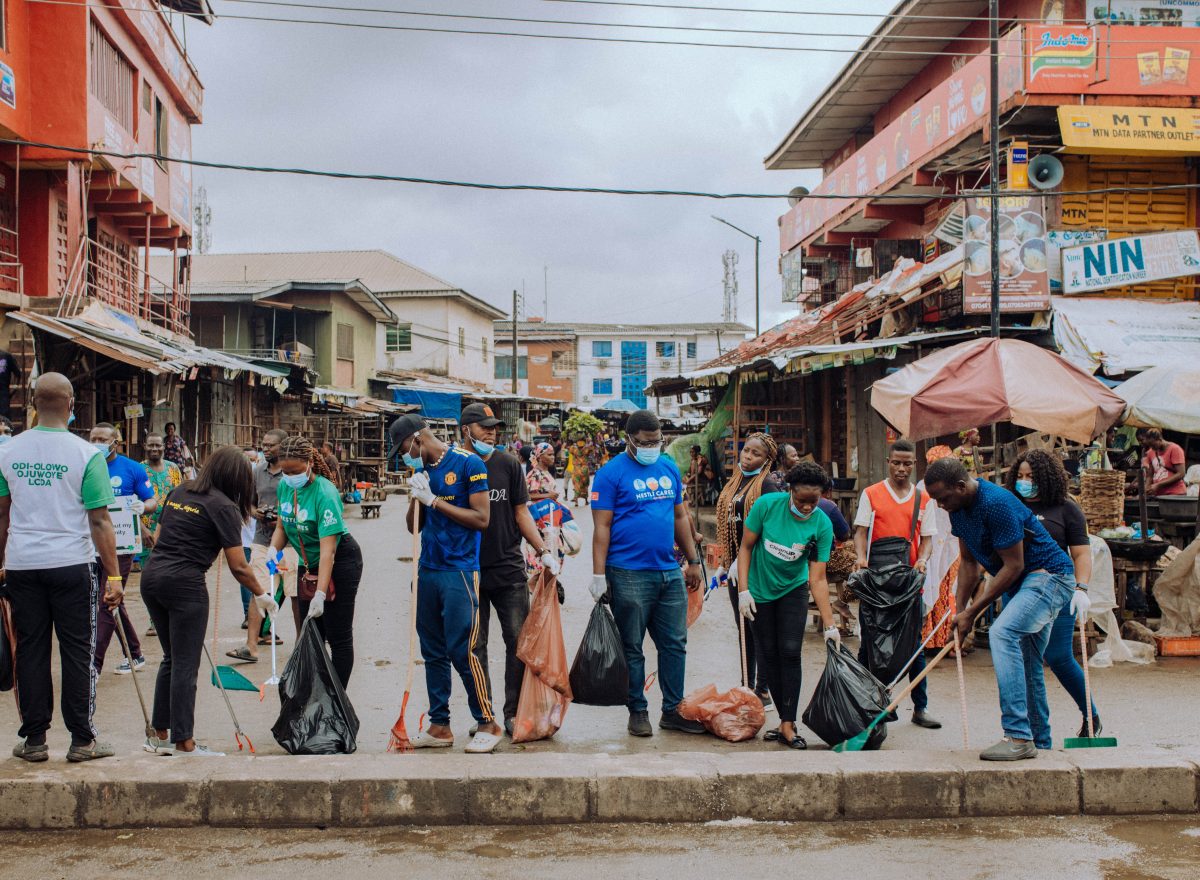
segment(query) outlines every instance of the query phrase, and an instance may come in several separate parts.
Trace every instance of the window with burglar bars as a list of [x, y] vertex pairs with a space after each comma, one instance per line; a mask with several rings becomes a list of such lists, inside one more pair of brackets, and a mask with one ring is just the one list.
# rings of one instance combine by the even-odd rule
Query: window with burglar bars
[[90, 70], [89, 83], [91, 92], [114, 116], [117, 122], [130, 134], [135, 133], [134, 110], [136, 97], [134, 88], [135, 74], [134, 68], [119, 52], [93, 19], [90, 24]]
[[337, 358], [340, 360], [354, 360], [354, 330], [353, 325], [349, 324], [339, 323], [337, 326], [337, 335], [336, 342]]

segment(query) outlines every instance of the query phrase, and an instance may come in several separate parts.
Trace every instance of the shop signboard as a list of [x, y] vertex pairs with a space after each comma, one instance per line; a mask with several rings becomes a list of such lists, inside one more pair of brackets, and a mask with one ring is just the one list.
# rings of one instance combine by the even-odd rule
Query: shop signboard
[[1192, 275], [1200, 273], [1200, 237], [1194, 229], [1109, 240], [1062, 250], [1063, 294], [1080, 294]]
[[1200, 27], [1200, 0], [1086, 0], [1089, 21], [1097, 24], [1154, 26], [1159, 27]]
[[1103, 241], [1107, 239], [1108, 229], [1098, 229], [1077, 230], [1069, 229], [1053, 229], [1048, 231], [1046, 239], [1047, 263], [1050, 289], [1052, 293], [1061, 293], [1063, 285], [1062, 278], [1062, 260], [1061, 251], [1064, 249]]
[[130, 506], [135, 499], [135, 496], [118, 496], [108, 508], [109, 515], [114, 529], [116, 542], [116, 550], [118, 555], [131, 555], [140, 554], [143, 550], [141, 526], [140, 517], [133, 512]]
[[1032, 25], [1027, 28], [1027, 90], [1032, 92], [1067, 93], [1085, 90], [1095, 77], [1097, 45], [1095, 31], [1091, 28], [1072, 26]]
[[[1104, 27], [1027, 25], [1025, 29], [1026, 51], [1026, 91], [1033, 94], [1194, 95], [1200, 88], [1200, 65], [1191, 66], [1191, 56], [1196, 45], [1195, 32], [1175, 27], [1141, 25]], [[1186, 0], [1199, 10], [1200, 0]], [[1188, 13], [1185, 17], [1192, 24], [1194, 14]]]
[[[1040, 196], [1005, 193], [999, 199], [1000, 308], [1002, 312], [1026, 312], [1047, 310], [1050, 306], [1049, 278], [1047, 273], [1046, 228]], [[991, 307], [990, 200], [987, 196], [973, 196], [967, 200], [964, 234], [963, 309], [967, 314], [989, 313]]]
[[1200, 110], [1184, 108], [1148, 107], [1120, 107], [1097, 105], [1068, 105], [1058, 107], [1057, 113], [1063, 143], [1068, 152], [1102, 155], [1200, 155]]

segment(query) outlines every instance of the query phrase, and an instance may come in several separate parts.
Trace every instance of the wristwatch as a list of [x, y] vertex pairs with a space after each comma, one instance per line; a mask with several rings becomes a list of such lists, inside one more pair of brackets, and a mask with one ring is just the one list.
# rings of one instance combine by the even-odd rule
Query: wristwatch
[[1089, 584], [1077, 582], [1075, 586], [1075, 590], [1082, 590], [1086, 592], [1089, 588]]
[[695, 559], [687, 559], [689, 565], [701, 565], [701, 561], [700, 557]]

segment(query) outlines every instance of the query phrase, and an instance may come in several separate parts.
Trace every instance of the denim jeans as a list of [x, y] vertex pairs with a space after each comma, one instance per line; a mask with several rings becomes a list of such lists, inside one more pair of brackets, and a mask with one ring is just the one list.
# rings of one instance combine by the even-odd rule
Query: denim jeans
[[[1074, 646], [1077, 642], [1076, 617], [1071, 611], [1068, 602], [1053, 623], [1049, 642], [1044, 653], [1044, 661], [1075, 703], [1086, 720], [1086, 690], [1083, 670], [1073, 654]], [[1052, 745], [1048, 727], [1042, 735], [1035, 726], [1034, 739], [1038, 748], [1050, 749]], [[1092, 715], [1099, 715], [1093, 700]]]
[[1049, 714], [1043, 675], [1043, 657], [1050, 639], [1054, 623], [1064, 605], [1069, 602], [1074, 586], [1074, 575], [1058, 575], [1040, 571], [1026, 574], [1015, 594], [1009, 599], [989, 630], [989, 644], [998, 685], [1002, 725], [1005, 735], [1013, 739], [1033, 740], [1035, 728], [1042, 740], [1049, 740]]
[[606, 573], [612, 599], [612, 610], [623, 645], [629, 673], [629, 695], [627, 707], [630, 712], [647, 710], [648, 704], [644, 694], [645, 674], [644, 640], [648, 632], [656, 648], [658, 656], [658, 681], [662, 695], [663, 713], [674, 711], [683, 698], [687, 632], [686, 621], [687, 601], [682, 572], [677, 568], [666, 571], [638, 571], [608, 567]]

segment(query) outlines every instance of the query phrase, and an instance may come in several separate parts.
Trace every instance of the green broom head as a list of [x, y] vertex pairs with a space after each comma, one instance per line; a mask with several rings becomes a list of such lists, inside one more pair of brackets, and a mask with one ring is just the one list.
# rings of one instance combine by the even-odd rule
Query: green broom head
[[222, 686], [227, 690], [248, 691], [258, 693], [260, 688], [252, 682], [234, 668], [227, 666], [216, 666], [212, 674], [211, 682], [212, 686]]

